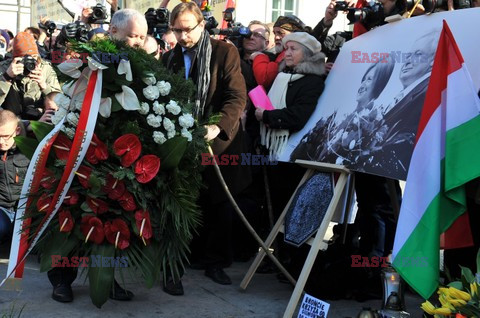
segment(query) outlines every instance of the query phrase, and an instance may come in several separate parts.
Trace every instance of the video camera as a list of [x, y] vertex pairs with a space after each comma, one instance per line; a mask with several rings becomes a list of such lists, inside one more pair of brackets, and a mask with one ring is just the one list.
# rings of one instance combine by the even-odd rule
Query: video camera
[[59, 36], [57, 39], [58, 44], [65, 45], [65, 42], [72, 40], [76, 40], [76, 41], [85, 43], [88, 42], [88, 26], [84, 23], [80, 21], [75, 21], [67, 24], [63, 27]]
[[88, 23], [91, 24], [104, 24], [108, 18], [108, 14], [106, 8], [106, 7], [99, 3], [96, 3], [98, 4], [90, 8], [93, 10], [93, 11], [91, 15], [88, 19]]
[[205, 28], [211, 35], [220, 35], [225, 36], [227, 40], [231, 42], [238, 48], [242, 48], [242, 43], [244, 38], [249, 38], [253, 35], [249, 28], [244, 26], [240, 23], [235, 22], [234, 12], [235, 8], [227, 8], [223, 13], [223, 18], [227, 23], [228, 28], [222, 29], [215, 28], [218, 24], [212, 15], [211, 17], [215, 22], [213, 28], [208, 26], [208, 21]]
[[169, 21], [170, 13], [168, 9], [164, 8], [160, 8], [156, 9], [150, 7], [145, 13], [145, 17], [147, 21], [148, 27], [148, 34], [153, 36], [162, 49], [162, 50], [169, 49], [169, 45], [162, 38], [165, 33], [169, 30]]
[[[384, 9], [382, 3], [378, 2], [374, 2], [370, 5], [365, 7], [359, 8], [349, 8], [346, 1], [337, 1], [335, 5], [335, 11], [347, 11], [347, 18], [351, 24], [361, 22], [368, 30], [376, 26], [383, 24], [385, 17]], [[412, 1], [414, 0], [407, 0]]]

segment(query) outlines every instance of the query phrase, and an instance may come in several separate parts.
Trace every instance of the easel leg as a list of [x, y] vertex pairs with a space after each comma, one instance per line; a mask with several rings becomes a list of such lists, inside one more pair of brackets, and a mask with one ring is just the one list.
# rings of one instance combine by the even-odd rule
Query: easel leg
[[[303, 184], [310, 177], [316, 171], [312, 169], [308, 169], [305, 173], [295, 192], [291, 197], [289, 201], [271, 231], [266, 240], [264, 244], [268, 247], [271, 247], [279, 232], [283, 224], [284, 219], [289, 207], [292, 202], [296, 192], [299, 186]], [[256, 271], [266, 254], [262, 248], [258, 253], [245, 276], [244, 277], [239, 288], [246, 289]], [[291, 282], [295, 284], [295, 280], [292, 278]]]

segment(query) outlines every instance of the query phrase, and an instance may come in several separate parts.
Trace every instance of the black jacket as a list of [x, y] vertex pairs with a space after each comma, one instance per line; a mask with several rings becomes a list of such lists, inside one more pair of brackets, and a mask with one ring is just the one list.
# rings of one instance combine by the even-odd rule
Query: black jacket
[[[288, 85], [285, 100], [286, 107], [282, 109], [277, 109], [264, 112], [262, 120], [269, 128], [276, 129], [288, 129], [291, 133], [301, 130], [307, 122], [316, 107], [319, 98], [324, 88], [324, 61], [325, 55], [322, 53], [317, 53], [296, 66], [293, 71], [298, 74], [305, 74], [302, 78], [292, 81]], [[282, 71], [286, 69], [284, 60], [280, 65], [279, 69]]]
[[30, 160], [22, 154], [15, 148], [4, 152], [0, 151], [0, 206], [9, 209], [14, 209], [19, 199], [25, 176]]

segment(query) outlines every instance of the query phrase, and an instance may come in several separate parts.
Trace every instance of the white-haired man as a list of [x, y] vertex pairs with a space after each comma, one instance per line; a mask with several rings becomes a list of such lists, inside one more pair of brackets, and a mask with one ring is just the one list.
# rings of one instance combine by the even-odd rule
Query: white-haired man
[[135, 47], [143, 47], [147, 34], [148, 29], [147, 22], [144, 16], [139, 12], [133, 9], [124, 9], [116, 12], [111, 19], [110, 26], [109, 30], [111, 38], [118, 40], [125, 41], [128, 46]]

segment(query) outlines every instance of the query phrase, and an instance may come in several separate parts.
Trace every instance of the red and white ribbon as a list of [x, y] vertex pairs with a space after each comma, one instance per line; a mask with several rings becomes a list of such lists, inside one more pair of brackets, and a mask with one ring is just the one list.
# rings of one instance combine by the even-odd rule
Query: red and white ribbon
[[[56, 204], [51, 204], [45, 215], [33, 236], [30, 244], [28, 241], [29, 234], [27, 229], [30, 224], [30, 218], [23, 218], [32, 201], [30, 194], [36, 191], [40, 182], [51, 147], [63, 124], [65, 118], [59, 123], [55, 127], [40, 143], [36, 150], [28, 168], [24, 184], [22, 188], [21, 197], [15, 220], [14, 231], [8, 268], [6, 277], [0, 284], [1, 287], [9, 277], [21, 278], [23, 276], [24, 260], [33, 248], [53, 217], [59, 209], [69, 189], [75, 174], [84, 158], [90, 144], [94, 131], [98, 115], [102, 88], [102, 70], [91, 71], [87, 68], [82, 75], [84, 75], [88, 72], [90, 76], [82, 76], [79, 81], [84, 80], [88, 78], [87, 90], [82, 104], [82, 108], [71, 148], [64, 171], [51, 202]], [[77, 83], [78, 88], [81, 84]]]

